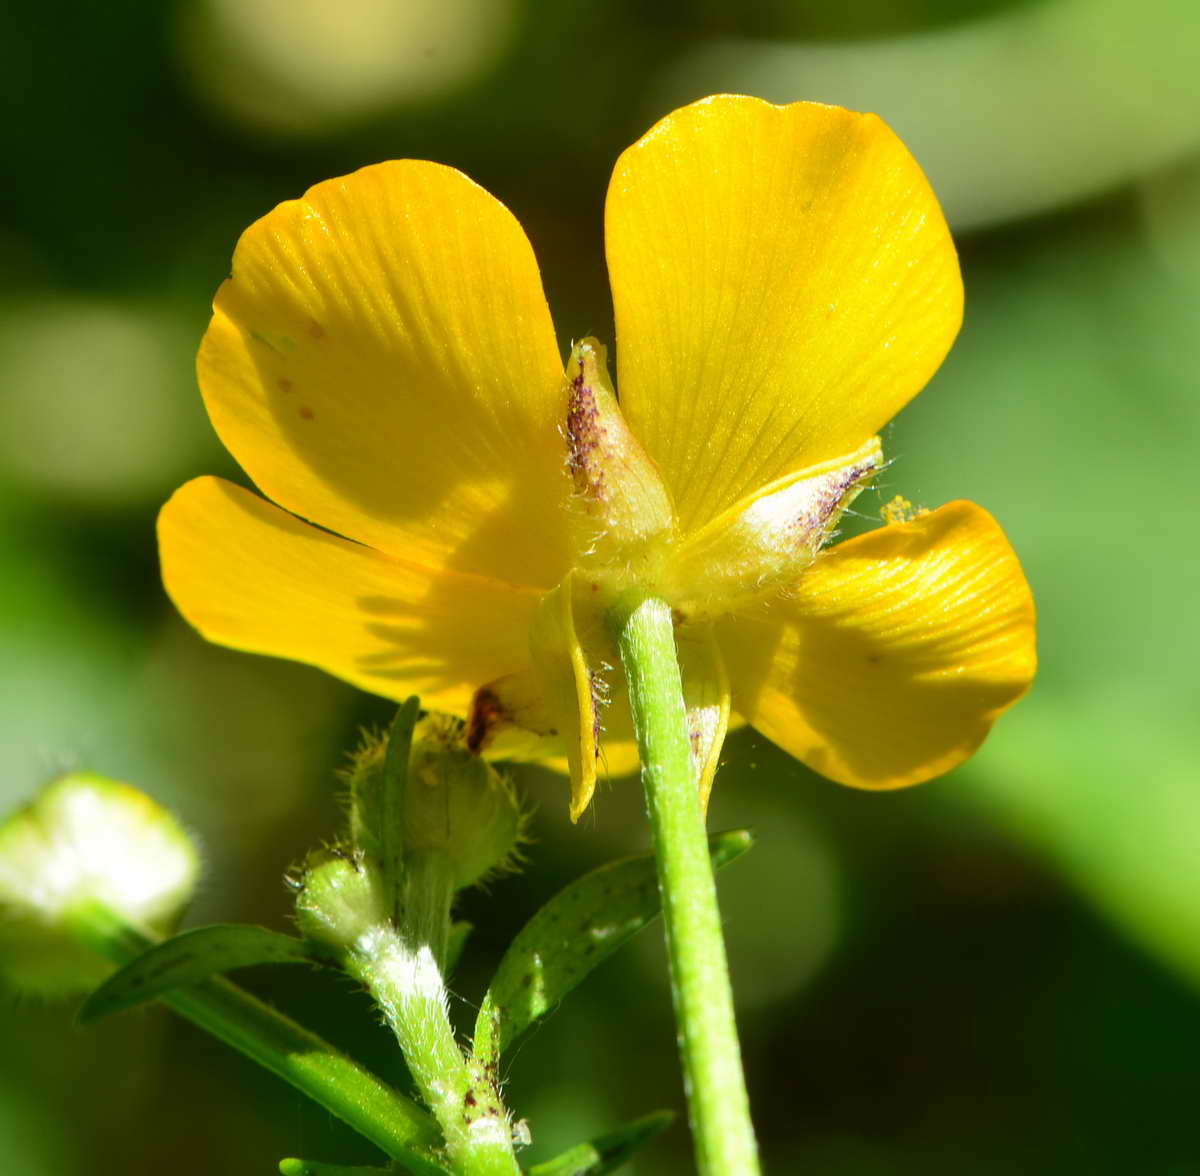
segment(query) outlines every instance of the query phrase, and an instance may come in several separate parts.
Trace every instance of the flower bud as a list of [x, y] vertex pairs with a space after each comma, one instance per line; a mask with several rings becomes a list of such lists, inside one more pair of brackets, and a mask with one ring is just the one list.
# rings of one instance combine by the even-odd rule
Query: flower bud
[[469, 753], [460, 741], [433, 737], [427, 728], [425, 736], [414, 741], [405, 805], [405, 843], [407, 852], [443, 851], [454, 863], [456, 888], [467, 887], [509, 860], [518, 842], [521, 825], [520, 808], [512, 791], [501, 775], [486, 761]]
[[48, 995], [87, 990], [108, 975], [112, 966], [84, 946], [72, 933], [72, 915], [87, 904], [99, 904], [131, 924], [161, 931], [170, 929], [192, 895], [199, 868], [197, 853], [177, 821], [150, 798], [131, 787], [88, 773], [71, 773], [49, 784], [30, 802], [0, 823], [0, 972], [17, 986]]
[[[434, 714], [416, 724], [406, 777], [401, 783], [385, 780], [387, 739], [368, 739], [358, 754], [350, 775], [353, 808], [351, 822], [355, 845], [387, 867], [390, 854], [380, 848], [400, 843], [400, 862], [409, 855], [432, 852], [444, 853], [452, 867], [455, 890], [469, 886], [511, 859], [521, 836], [522, 816], [518, 800], [504, 779], [490, 764], [467, 749], [461, 722]], [[404, 791], [398, 803], [389, 803], [385, 792], [398, 784]], [[385, 828], [387, 820], [394, 820], [400, 828]]]

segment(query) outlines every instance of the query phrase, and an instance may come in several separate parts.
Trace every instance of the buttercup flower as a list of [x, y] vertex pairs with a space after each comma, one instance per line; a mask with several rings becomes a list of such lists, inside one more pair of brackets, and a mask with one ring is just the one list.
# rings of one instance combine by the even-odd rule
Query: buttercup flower
[[258, 221], [242, 236], [199, 355], [200, 386], [218, 434], [268, 500], [213, 477], [187, 483], [161, 512], [160, 539], [165, 586], [181, 611], [211, 641], [303, 661], [391, 699], [418, 692], [426, 705], [468, 718], [471, 746], [495, 754], [568, 756], [575, 818], [587, 807], [599, 766], [628, 766], [632, 731], [605, 613], [624, 592], [654, 593], [673, 606], [699, 787], [707, 791], [727, 724], [742, 719], [821, 773], [854, 787], [897, 788], [945, 772], [974, 751], [998, 714], [1025, 692], [1035, 670], [1033, 605], [1020, 566], [998, 526], [979, 506], [959, 501], [825, 548], [837, 517], [883, 464], [877, 431], [930, 379], [961, 325], [962, 290], [955, 249], [929, 184], [899, 139], [876, 117], [804, 102], [780, 108], [746, 97], [716, 96], [672, 113], [618, 159], [607, 196], [606, 249], [615, 307], [619, 404], [599, 342], [583, 339], [564, 368], [530, 244], [508, 210], [457, 170], [420, 160], [383, 163], [319, 185]]

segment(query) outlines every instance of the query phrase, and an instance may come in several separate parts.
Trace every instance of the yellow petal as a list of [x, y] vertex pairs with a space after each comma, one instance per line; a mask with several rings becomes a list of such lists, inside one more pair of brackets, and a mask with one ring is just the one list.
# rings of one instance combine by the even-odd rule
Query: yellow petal
[[159, 518], [159, 538], [164, 584], [181, 614], [208, 639], [235, 649], [284, 657], [315, 665], [365, 690], [397, 700], [418, 692], [426, 706], [464, 716], [476, 685], [529, 665], [527, 636], [538, 601], [537, 593], [475, 576], [431, 570], [374, 551], [313, 528], [252, 494], [218, 478], [199, 478], [180, 488], [164, 507]]
[[531, 667], [480, 685], [474, 693], [467, 718], [466, 745], [472, 753], [508, 760], [529, 760], [562, 759], [564, 771], [570, 771], [565, 761], [566, 745], [542, 675]]
[[970, 502], [955, 502], [907, 523], [884, 527], [833, 548], [803, 576], [794, 594], [755, 616], [729, 620], [718, 632], [731, 674], [734, 707], [757, 729], [818, 772], [842, 783], [865, 788], [891, 788], [916, 783], [949, 770], [977, 749], [996, 717], [1028, 689], [1036, 664], [1033, 601], [1016, 557], [992, 516]]
[[904, 145], [877, 117], [809, 103], [777, 107], [749, 97], [716, 96], [674, 112], [620, 157], [610, 184], [606, 211], [607, 254], [616, 314], [621, 409], [669, 485], [684, 531], [694, 529], [767, 483], [858, 449], [930, 379], [961, 324], [962, 292], [956, 254], [938, 204], [924, 176]]
[[550, 588], [565, 571], [562, 368], [533, 252], [518, 223], [500, 203], [456, 170], [423, 161], [383, 163], [313, 187], [300, 199], [283, 204], [245, 231], [234, 255], [232, 277], [220, 288], [197, 368], [209, 413], [222, 440], [263, 492], [287, 510], [386, 553], [456, 570]]

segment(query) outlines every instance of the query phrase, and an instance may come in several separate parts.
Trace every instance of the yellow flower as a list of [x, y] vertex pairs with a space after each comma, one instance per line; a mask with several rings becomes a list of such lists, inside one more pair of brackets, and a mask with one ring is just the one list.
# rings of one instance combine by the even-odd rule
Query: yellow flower
[[893, 512], [887, 526], [821, 551], [836, 518], [882, 463], [876, 432], [930, 379], [961, 325], [962, 290], [955, 249], [929, 184], [899, 139], [876, 117], [803, 102], [780, 108], [746, 97], [715, 96], [672, 113], [618, 159], [604, 215], [617, 332], [619, 408], [596, 341], [578, 343], [564, 369], [531, 246], [508, 210], [457, 170], [420, 160], [384, 163], [320, 185], [262, 218], [242, 236], [199, 355], [199, 379], [213, 426], [269, 501], [216, 478], [193, 480], [163, 508], [159, 529], [165, 586], [181, 611], [207, 638], [240, 649], [302, 660], [391, 699], [418, 691], [426, 705], [469, 718], [472, 746], [495, 753], [568, 755], [575, 818], [589, 802], [601, 747], [610, 770], [630, 765], [631, 729], [604, 611], [625, 591], [653, 592], [674, 606], [699, 787], [706, 793], [730, 716], [745, 721], [824, 775], [865, 789], [906, 786], [950, 769], [977, 748], [995, 718], [1027, 689], [1035, 668], [1033, 603], [1019, 565], [997, 524], [980, 507], [961, 501], [915, 517]]

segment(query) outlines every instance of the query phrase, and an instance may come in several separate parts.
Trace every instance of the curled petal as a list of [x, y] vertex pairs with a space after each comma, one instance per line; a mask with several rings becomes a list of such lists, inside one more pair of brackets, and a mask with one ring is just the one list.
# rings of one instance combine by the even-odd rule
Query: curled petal
[[574, 572], [541, 600], [529, 631], [531, 668], [485, 684], [475, 695], [468, 723], [468, 743], [477, 752], [498, 757], [524, 759], [565, 757], [571, 783], [570, 819], [577, 821], [591, 802], [600, 776], [626, 774], [638, 764], [623, 675], [617, 670], [618, 655], [589, 580]]
[[841, 545], [819, 558], [790, 597], [761, 612], [722, 623], [718, 635], [732, 675], [734, 707], [757, 729], [818, 772], [846, 785], [878, 789], [908, 786], [949, 770], [976, 750], [998, 715], [1025, 694], [1036, 666], [1033, 601], [1019, 563], [994, 519], [973, 503], [955, 502], [906, 523], [883, 527]]
[[670, 114], [620, 157], [610, 184], [606, 208], [607, 255], [615, 307], [622, 410], [669, 486], [683, 531], [694, 530], [767, 484], [857, 449], [923, 387], [941, 362], [961, 322], [962, 292], [956, 253], [937, 202], [918, 165], [894, 133], [877, 117], [809, 103], [777, 107], [756, 99], [726, 95], [706, 99]]
[[571, 782], [571, 818], [576, 821], [590, 802], [595, 789], [600, 730], [599, 669], [590, 663], [576, 631], [570, 577], [563, 585], [553, 591], [542, 603], [531, 636], [534, 664], [549, 689], [551, 710], [559, 716], [561, 729], [566, 745]]

